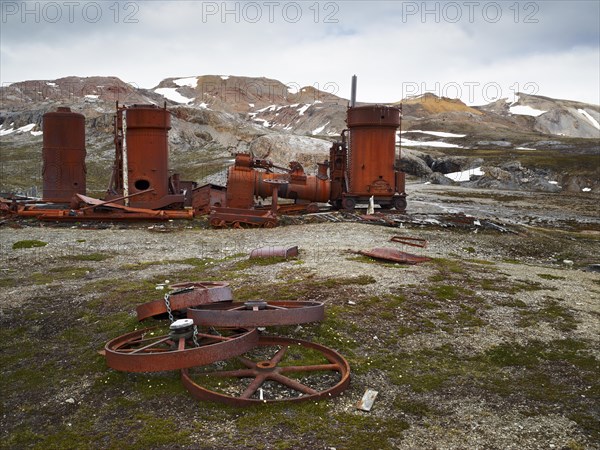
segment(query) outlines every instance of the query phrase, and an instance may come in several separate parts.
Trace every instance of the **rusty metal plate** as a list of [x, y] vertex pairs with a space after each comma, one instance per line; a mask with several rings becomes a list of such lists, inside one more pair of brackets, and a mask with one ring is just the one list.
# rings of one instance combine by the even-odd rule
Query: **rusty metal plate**
[[[183, 310], [190, 307], [217, 302], [228, 302], [233, 300], [233, 295], [228, 283], [224, 282], [187, 282], [175, 284], [170, 287], [181, 292], [169, 295], [170, 306], [173, 311]], [[139, 321], [152, 317], [167, 313], [167, 309], [164, 299], [161, 299], [140, 305], [136, 307], [137, 316]], [[188, 290], [184, 289], [191, 288]]]
[[298, 246], [270, 246], [254, 249], [250, 254], [250, 258], [266, 258], [275, 257], [290, 258], [298, 256]]
[[105, 357], [108, 366], [116, 370], [131, 372], [155, 372], [169, 370], [175, 370], [208, 364], [240, 355], [256, 346], [258, 342], [258, 333], [257, 329], [247, 330], [218, 330], [218, 334], [197, 333], [198, 346], [196, 346], [191, 335], [187, 334], [180, 337], [174, 337], [172, 333], [159, 336], [157, 327], [138, 330], [118, 337], [108, 342], [105, 347]]
[[277, 301], [273, 302], [253, 301], [243, 303], [239, 302], [224, 304], [203, 305], [195, 308], [188, 308], [187, 317], [193, 319], [197, 325], [232, 327], [259, 327], [297, 324], [321, 321], [324, 319], [324, 304], [320, 302], [306, 301]]
[[356, 253], [378, 259], [397, 263], [408, 264], [416, 264], [426, 262], [431, 260], [431, 258], [416, 255], [404, 252], [391, 248], [374, 248], [370, 250], [364, 250], [356, 252]]
[[[187, 390], [196, 398], [207, 401], [215, 401], [235, 406], [247, 406], [260, 403], [293, 402], [330, 398], [341, 393], [350, 385], [350, 368], [348, 362], [337, 352], [327, 347], [307, 341], [274, 337], [260, 337], [258, 346], [249, 353], [223, 364], [181, 371], [182, 381]], [[209, 382], [213, 386], [215, 378], [219, 380], [219, 390], [211, 390], [201, 386], [201, 382]]]

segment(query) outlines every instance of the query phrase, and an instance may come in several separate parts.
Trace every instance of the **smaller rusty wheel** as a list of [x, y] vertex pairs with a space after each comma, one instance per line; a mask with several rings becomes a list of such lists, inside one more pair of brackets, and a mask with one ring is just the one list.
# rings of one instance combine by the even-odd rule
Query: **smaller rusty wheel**
[[175, 290], [167, 294], [168, 298], [145, 303], [140, 305], [136, 308], [138, 320], [143, 320], [147, 318], [160, 316], [168, 313], [167, 303], [172, 312], [180, 312], [189, 307], [216, 302], [229, 302], [233, 300], [233, 295], [228, 283], [224, 282], [201, 282], [187, 282], [175, 284], [170, 286]]
[[117, 370], [129, 372], [154, 372], [179, 369], [205, 365], [239, 355], [253, 348], [258, 342], [258, 331], [254, 329], [226, 329], [215, 330], [211, 333], [203, 332], [198, 332], [191, 319], [182, 319], [174, 322], [170, 325], [168, 334], [161, 334], [157, 328], [149, 328], [135, 331], [116, 338], [108, 342], [105, 347], [104, 353], [108, 366]]
[[324, 346], [306, 341], [273, 337], [261, 337], [257, 347], [246, 354], [225, 363], [221, 362], [207, 367], [182, 370], [182, 381], [187, 390], [199, 400], [215, 401], [236, 406], [243, 406], [255, 404], [288, 401], [293, 402], [329, 398], [339, 394], [348, 387], [350, 380], [350, 367], [346, 360], [339, 354], [333, 350]]
[[406, 197], [398, 196], [394, 197], [392, 202], [395, 209], [399, 211], [403, 211], [405, 210], [407, 206], [407, 202]]
[[277, 225], [277, 223], [273, 220], [267, 220], [263, 225], [264, 228], [275, 228]]
[[324, 304], [320, 302], [308, 301], [280, 301], [276, 302], [256, 301], [250, 301], [243, 303], [237, 302], [201, 305], [187, 310], [187, 317], [193, 319], [197, 325], [228, 327], [256, 327], [290, 325], [320, 321], [324, 320]]
[[344, 197], [342, 200], [341, 205], [344, 210], [349, 211], [354, 211], [354, 210], [356, 206], [356, 199], [355, 199], [351, 197]]

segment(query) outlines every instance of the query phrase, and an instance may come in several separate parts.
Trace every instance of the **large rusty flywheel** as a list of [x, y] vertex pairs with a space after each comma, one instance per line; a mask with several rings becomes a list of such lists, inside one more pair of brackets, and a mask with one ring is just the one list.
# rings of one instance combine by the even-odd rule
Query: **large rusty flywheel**
[[206, 367], [182, 370], [182, 381], [187, 390], [195, 397], [201, 400], [219, 402], [235, 406], [243, 406], [260, 403], [313, 400], [334, 397], [347, 388], [350, 380], [350, 368], [348, 362], [337, 352], [324, 346], [307, 341], [277, 337], [261, 337], [257, 347], [245, 354], [224, 363], [220, 362]]
[[191, 319], [181, 319], [171, 323], [168, 335], [157, 333], [158, 328], [148, 328], [135, 331], [116, 338], [108, 342], [105, 347], [105, 355], [108, 366], [117, 370], [129, 372], [153, 372], [178, 369], [209, 364], [216, 361], [242, 354], [256, 345], [258, 340], [258, 331], [254, 329], [224, 329], [214, 330], [209, 333], [198, 331]]

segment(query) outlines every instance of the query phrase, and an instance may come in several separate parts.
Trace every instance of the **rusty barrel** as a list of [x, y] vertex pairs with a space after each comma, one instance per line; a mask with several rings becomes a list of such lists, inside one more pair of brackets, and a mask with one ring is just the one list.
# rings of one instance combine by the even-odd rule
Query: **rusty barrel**
[[43, 183], [43, 200], [49, 202], [68, 203], [74, 194], [86, 194], [86, 172], [85, 159], [86, 155], [85, 140], [85, 117], [81, 114], [72, 112], [69, 107], [59, 107], [56, 112], [50, 112], [43, 115], [43, 167], [42, 171]]
[[395, 188], [395, 171], [394, 167], [396, 156], [395, 145], [396, 131], [400, 124], [400, 110], [395, 107], [380, 105], [369, 105], [349, 108], [347, 114], [347, 122], [349, 129], [349, 144], [348, 173], [349, 183], [348, 190], [350, 194], [361, 196], [381, 195], [385, 196], [394, 194]]
[[171, 127], [170, 114], [166, 109], [151, 105], [134, 105], [126, 109], [126, 138], [129, 194], [133, 194], [137, 192], [153, 189], [152, 192], [139, 195], [131, 200], [131, 204], [150, 202], [165, 197], [168, 193], [168, 180], [169, 176], [168, 159], [168, 131]]

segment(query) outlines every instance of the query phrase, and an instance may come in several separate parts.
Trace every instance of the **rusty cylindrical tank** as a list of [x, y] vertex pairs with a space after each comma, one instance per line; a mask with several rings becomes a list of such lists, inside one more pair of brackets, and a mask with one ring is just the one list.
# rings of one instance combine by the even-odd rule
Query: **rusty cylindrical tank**
[[169, 176], [168, 159], [168, 131], [171, 127], [170, 116], [168, 110], [152, 105], [134, 105], [126, 109], [126, 139], [129, 195], [152, 188], [154, 191], [133, 197], [130, 203], [133, 207], [138, 203], [147, 203], [155, 201], [168, 195], [168, 180]]
[[395, 164], [396, 154], [395, 147], [396, 131], [400, 124], [400, 112], [398, 108], [380, 105], [368, 105], [348, 109], [347, 122], [349, 129], [348, 171], [348, 194], [357, 197], [392, 197], [396, 191], [396, 179]]
[[50, 112], [43, 115], [43, 167], [42, 171], [43, 183], [43, 200], [48, 202], [69, 203], [75, 193], [86, 194], [86, 172], [85, 159], [86, 155], [85, 142], [85, 118], [82, 114], [71, 112], [69, 107], [59, 107], [56, 112]]

